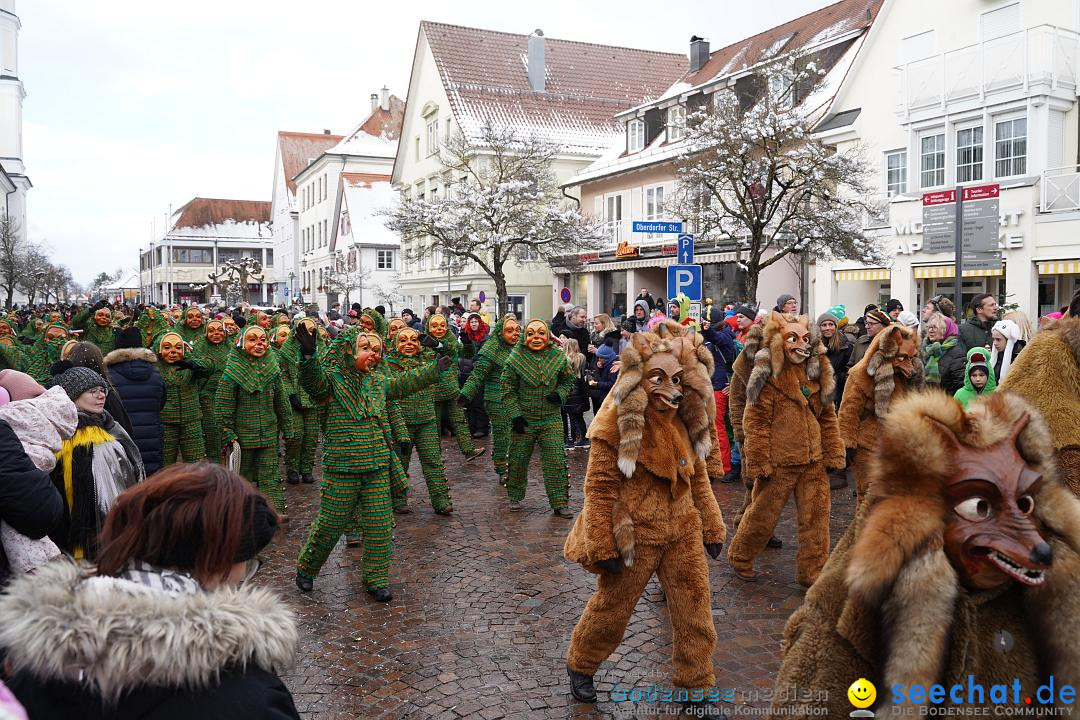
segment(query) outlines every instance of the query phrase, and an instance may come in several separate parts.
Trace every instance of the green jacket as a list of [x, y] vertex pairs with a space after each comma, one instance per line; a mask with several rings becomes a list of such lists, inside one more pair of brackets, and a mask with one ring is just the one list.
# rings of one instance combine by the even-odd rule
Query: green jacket
[[385, 375], [378, 372], [362, 373], [337, 369], [328, 372], [317, 359], [307, 358], [300, 361], [300, 383], [317, 403], [325, 400], [329, 403], [325, 434], [326, 440], [323, 452], [323, 466], [329, 471], [343, 473], [374, 472], [390, 467], [392, 435], [387, 409], [387, 401], [398, 399], [426, 388], [438, 380], [438, 369], [432, 362], [411, 371]]
[[207, 370], [199, 386], [199, 393], [204, 402], [208, 401], [212, 403], [215, 397], [218, 385], [228, 359], [233, 350], [233, 343], [227, 338], [215, 345], [210, 343], [204, 336], [195, 346], [193, 360]]
[[97, 345], [104, 356], [115, 349], [115, 338], [116, 330], [111, 324], [104, 327], [99, 326], [93, 319], [92, 307], [87, 307], [72, 318], [72, 328], [85, 330], [80, 339]]
[[295, 425], [282, 385], [280, 377], [269, 383], [263, 390], [252, 393], [247, 391], [227, 376], [222, 376], [218, 384], [214, 406], [222, 431], [222, 439], [226, 444], [237, 440], [242, 448], [259, 448], [277, 446], [279, 431], [289, 440], [295, 433]]
[[[990, 363], [990, 351], [983, 347], [975, 347], [967, 351], [967, 359], [964, 374], [964, 386], [955, 392], [954, 397], [965, 409], [977, 397], [991, 393], [996, 389], [997, 385], [993, 367]], [[981, 355], [988, 374], [987, 383], [981, 391], [976, 390], [972, 384], [970, 375], [973, 362], [971, 357], [976, 354]]]
[[439, 382], [421, 388], [400, 398], [397, 403], [405, 423], [409, 425], [418, 425], [437, 422], [434, 404], [436, 399], [436, 390], [441, 380], [435, 361], [434, 354], [431, 350], [422, 347], [420, 354], [412, 358], [405, 357], [391, 352], [386, 359], [388, 377], [392, 377], [421, 368], [430, 367], [435, 369]]
[[473, 368], [459, 394], [471, 400], [478, 395], [483, 385], [485, 393], [485, 401], [493, 402], [503, 398], [502, 376], [505, 365], [514, 347], [502, 340], [502, 325], [500, 322], [476, 355]]
[[275, 348], [281, 373], [282, 383], [287, 400], [290, 395], [297, 395], [301, 405], [304, 410], [314, 409], [315, 404], [300, 382], [300, 347], [291, 335], [279, 348]]
[[457, 361], [461, 354], [462, 346], [460, 342], [448, 328], [446, 335], [440, 341], [442, 346], [433, 350], [435, 354], [448, 357], [454, 361], [451, 367], [441, 373], [439, 382], [432, 390], [433, 400], [439, 402], [456, 399], [460, 392], [460, 385], [458, 381], [458, 366]]
[[159, 359], [157, 366], [166, 386], [166, 402], [161, 411], [161, 423], [166, 424], [179, 424], [200, 422], [200, 407], [198, 395], [198, 389], [192, 370], [177, 367], [169, 364]]
[[[573, 387], [574, 377], [565, 355], [560, 349], [552, 347], [540, 352], [530, 350], [520, 344], [511, 352], [501, 378], [509, 418], [523, 417], [531, 423], [561, 422], [561, 404], [565, 402]], [[554, 392], [560, 396], [560, 405], [553, 404], [546, 397]]]

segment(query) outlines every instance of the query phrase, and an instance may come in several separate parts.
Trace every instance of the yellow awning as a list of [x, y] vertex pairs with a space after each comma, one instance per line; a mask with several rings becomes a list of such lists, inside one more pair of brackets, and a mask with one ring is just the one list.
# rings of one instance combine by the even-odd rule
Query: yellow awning
[[[955, 265], [938, 265], [936, 266], [917, 266], [913, 268], [915, 279], [933, 279], [950, 278], [955, 277]], [[965, 270], [962, 277], [980, 277], [1003, 276], [1003, 268], [996, 268], [985, 270]]]
[[857, 270], [838, 270], [834, 271], [834, 277], [837, 282], [854, 281], [874, 281], [889, 280], [891, 277], [891, 271], [887, 269], [859, 269]]
[[1038, 271], [1040, 275], [1075, 274], [1080, 274], [1080, 260], [1068, 260], [1064, 261], [1044, 261], [1038, 263]]

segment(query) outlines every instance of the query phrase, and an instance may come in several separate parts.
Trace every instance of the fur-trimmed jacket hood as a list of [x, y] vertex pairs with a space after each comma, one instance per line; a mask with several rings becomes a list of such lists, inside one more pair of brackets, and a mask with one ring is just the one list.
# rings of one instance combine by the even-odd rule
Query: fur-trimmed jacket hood
[[147, 348], [121, 348], [109, 352], [104, 358], [104, 363], [106, 367], [112, 366], [120, 363], [140, 360], [152, 363], [157, 363], [157, 356], [154, 352]]
[[[1049, 435], [1041, 415], [1020, 397], [1000, 392], [974, 400], [966, 412], [942, 391], [913, 394], [896, 403], [882, 425], [880, 448], [870, 463], [869, 495], [802, 605], [790, 618], [784, 633], [784, 654], [777, 687], [799, 686], [827, 691], [829, 714], [849, 713], [846, 691], [853, 678], [866, 678], [878, 688], [877, 714], [888, 716], [893, 686], [945, 687], [972, 682], [987, 688], [982, 705], [991, 705], [990, 686], [1005, 685], [1021, 684], [1020, 697], [1035, 697], [1035, 690], [1052, 676], [1058, 682], [1080, 678], [1080, 538], [1080, 503], [1057, 478]], [[1044, 479], [1033, 493], [1033, 516], [1052, 552], [1052, 563], [1040, 585], [1027, 586], [1015, 581], [993, 590], [968, 590], [945, 552], [945, 533], [951, 508], [943, 487], [956, 470], [955, 447], [945, 438], [948, 432], [969, 449], [987, 449], [1012, 435], [1025, 464]], [[774, 707], [802, 704], [795, 700], [777, 702]]]
[[[250, 672], [275, 673], [291, 666], [299, 639], [293, 612], [269, 591], [261, 588], [228, 589], [174, 596], [125, 579], [87, 576], [86, 568], [67, 562], [57, 562], [14, 580], [0, 600], [0, 643], [15, 671], [11, 686], [24, 705], [56, 709], [56, 687], [86, 699], [96, 698], [104, 709], [126, 704], [149, 691], [157, 695], [212, 694], [229, 674]], [[96, 717], [92, 707], [82, 717]]]

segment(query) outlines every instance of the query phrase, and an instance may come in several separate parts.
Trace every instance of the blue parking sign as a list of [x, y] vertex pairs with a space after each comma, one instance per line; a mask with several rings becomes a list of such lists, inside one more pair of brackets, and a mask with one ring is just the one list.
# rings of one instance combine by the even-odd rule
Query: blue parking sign
[[692, 301], [700, 302], [702, 298], [702, 265], [668, 265], [667, 296], [669, 300], [676, 297], [681, 293]]

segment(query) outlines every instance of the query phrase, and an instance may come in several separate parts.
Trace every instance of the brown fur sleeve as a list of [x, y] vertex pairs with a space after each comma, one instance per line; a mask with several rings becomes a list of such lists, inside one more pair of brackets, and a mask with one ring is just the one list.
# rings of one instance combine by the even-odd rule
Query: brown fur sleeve
[[696, 464], [695, 471], [691, 484], [694, 503], [701, 517], [703, 542], [708, 543], [725, 543], [727, 533], [721, 512], [711, 487], [704, 462], [699, 459]]
[[[729, 387], [728, 410], [735, 440], [740, 444], [745, 441], [745, 434], [743, 428], [743, 414], [745, 406], [746, 375], [748, 371], [745, 359], [736, 361], [736, 368], [732, 375]], [[737, 367], [742, 362], [742, 368]]]
[[745, 438], [742, 454], [742, 464], [744, 476], [748, 478], [770, 477], [773, 471], [771, 460], [771, 432], [774, 419], [774, 389], [767, 385], [762, 391], [757, 401], [745, 408], [742, 422]]
[[583, 523], [585, 554], [591, 563], [619, 556], [613, 531], [612, 508], [619, 495], [622, 479], [617, 463], [617, 452], [607, 441], [597, 438], [592, 441], [584, 486], [584, 506], [581, 514]]
[[819, 416], [819, 423], [821, 431], [821, 445], [823, 461], [827, 469], [843, 469], [846, 465], [845, 443], [841, 436], [839, 425], [833, 402], [829, 401], [824, 403]]
[[862, 414], [867, 403], [868, 399], [864, 391], [863, 384], [858, 381], [859, 376], [853, 371], [848, 376], [840, 406], [838, 420], [840, 437], [847, 448], [856, 449], [859, 444], [859, 431]]

